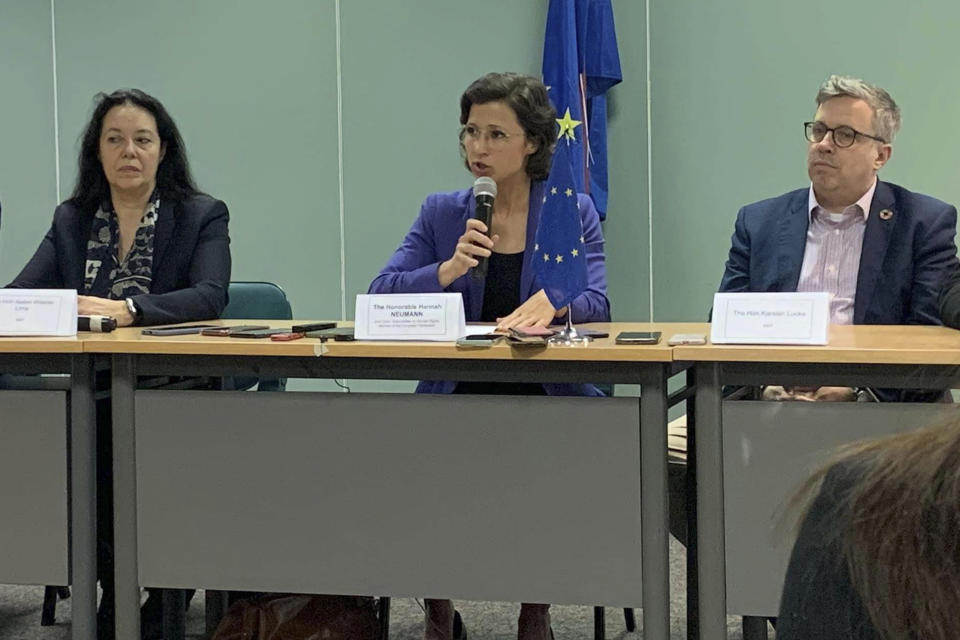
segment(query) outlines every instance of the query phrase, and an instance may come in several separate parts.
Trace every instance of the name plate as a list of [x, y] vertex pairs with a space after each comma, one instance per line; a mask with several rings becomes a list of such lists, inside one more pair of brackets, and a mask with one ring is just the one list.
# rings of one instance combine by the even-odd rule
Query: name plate
[[77, 292], [73, 290], [47, 289], [0, 289], [0, 336], [72, 336], [77, 334]]
[[718, 344], [793, 344], [826, 345], [828, 341], [831, 293], [716, 293], [714, 299], [710, 342]]
[[358, 340], [454, 341], [463, 336], [466, 330], [465, 315], [461, 293], [435, 293], [431, 294], [392, 294], [358, 295], [356, 299], [355, 336]]

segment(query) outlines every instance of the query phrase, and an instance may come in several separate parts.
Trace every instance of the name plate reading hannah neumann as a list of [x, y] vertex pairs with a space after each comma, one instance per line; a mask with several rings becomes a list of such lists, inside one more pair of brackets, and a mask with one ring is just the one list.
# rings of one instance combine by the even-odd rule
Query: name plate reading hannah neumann
[[711, 332], [711, 342], [717, 344], [771, 344], [826, 345], [828, 341], [831, 293], [716, 293], [714, 299]]
[[72, 336], [77, 334], [77, 292], [73, 290], [47, 289], [0, 289], [0, 336]]
[[406, 340], [429, 341], [454, 341], [465, 334], [466, 329], [464, 308], [461, 293], [433, 293], [429, 294], [392, 294], [358, 295], [356, 301], [355, 337], [359, 340]]

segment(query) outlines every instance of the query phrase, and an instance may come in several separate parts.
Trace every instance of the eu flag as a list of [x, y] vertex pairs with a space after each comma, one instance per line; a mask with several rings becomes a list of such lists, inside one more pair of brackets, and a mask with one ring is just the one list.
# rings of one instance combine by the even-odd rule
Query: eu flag
[[573, 152], [577, 147], [566, 135], [562, 135], [554, 153], [552, 166], [544, 193], [534, 248], [534, 260], [539, 281], [552, 305], [557, 309], [567, 306], [587, 288], [587, 272], [585, 248], [572, 162]]
[[606, 148], [606, 91], [622, 80], [611, 4], [610, 0], [550, 0], [547, 16], [542, 69], [544, 83], [549, 87], [549, 94], [558, 114], [579, 126], [574, 138], [576, 145], [572, 157], [576, 191], [590, 194], [602, 220], [606, 216], [608, 190]]

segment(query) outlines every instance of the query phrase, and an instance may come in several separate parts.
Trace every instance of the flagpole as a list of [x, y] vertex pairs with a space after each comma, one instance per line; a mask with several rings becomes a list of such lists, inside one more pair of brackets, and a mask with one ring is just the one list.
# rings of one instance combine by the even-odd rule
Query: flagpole
[[567, 309], [565, 327], [548, 339], [549, 343], [556, 346], [585, 346], [589, 343], [590, 338], [579, 333], [572, 323], [572, 309], [568, 304]]

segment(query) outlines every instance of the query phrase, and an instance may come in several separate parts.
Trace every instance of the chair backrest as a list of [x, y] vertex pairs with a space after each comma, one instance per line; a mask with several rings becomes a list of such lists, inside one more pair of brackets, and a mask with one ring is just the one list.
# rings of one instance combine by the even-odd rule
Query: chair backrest
[[276, 319], [289, 320], [293, 318], [292, 309], [284, 291], [277, 285], [269, 282], [236, 281], [230, 282], [228, 291], [229, 303], [221, 315], [221, 319]]
[[[230, 283], [228, 289], [229, 303], [221, 315], [221, 319], [264, 319], [289, 320], [293, 318], [291, 306], [283, 289], [274, 283], [249, 281], [235, 281]], [[245, 390], [257, 385], [259, 391], [285, 391], [286, 378], [245, 378], [230, 377], [223, 380], [224, 389]]]

